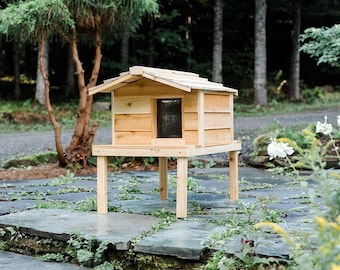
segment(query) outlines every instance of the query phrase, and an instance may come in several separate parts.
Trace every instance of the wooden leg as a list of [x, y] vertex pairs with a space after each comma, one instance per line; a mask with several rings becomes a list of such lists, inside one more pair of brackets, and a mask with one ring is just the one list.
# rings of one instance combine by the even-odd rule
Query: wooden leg
[[236, 151], [232, 151], [230, 152], [229, 153], [229, 167], [230, 187], [230, 199], [231, 201], [235, 201], [238, 200], [238, 192], [239, 194], [238, 187], [238, 152]]
[[159, 182], [160, 198], [161, 200], [165, 200], [168, 199], [168, 178], [167, 180], [168, 172], [168, 165], [167, 158], [165, 157], [159, 157]]
[[97, 156], [97, 213], [100, 214], [106, 214], [108, 211], [108, 197], [107, 176], [107, 157], [105, 156]]
[[188, 158], [186, 157], [178, 157], [177, 162], [177, 189], [176, 210], [176, 216], [179, 218], [185, 218], [187, 215], [187, 184], [188, 164]]

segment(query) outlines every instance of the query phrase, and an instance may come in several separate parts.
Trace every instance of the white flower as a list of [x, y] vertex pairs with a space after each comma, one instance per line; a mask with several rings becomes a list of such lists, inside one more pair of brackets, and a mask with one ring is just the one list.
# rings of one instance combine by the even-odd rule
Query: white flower
[[325, 120], [324, 123], [322, 123], [319, 121], [317, 121], [316, 128], [316, 133], [321, 133], [325, 135], [328, 135], [332, 133], [332, 124], [328, 123], [327, 122], [327, 116], [325, 116]]
[[270, 138], [271, 141], [267, 148], [267, 151], [270, 157], [270, 160], [277, 157], [283, 158], [294, 153], [294, 149], [287, 144], [287, 143], [282, 142], [278, 142], [277, 143], [276, 138]]

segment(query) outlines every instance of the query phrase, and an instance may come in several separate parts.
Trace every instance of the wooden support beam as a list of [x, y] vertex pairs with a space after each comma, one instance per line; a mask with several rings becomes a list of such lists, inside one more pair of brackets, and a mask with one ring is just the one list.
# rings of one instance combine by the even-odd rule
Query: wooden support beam
[[233, 141], [233, 143], [215, 146], [203, 147], [192, 145], [182, 145], [182, 143], [178, 143], [177, 145], [163, 145], [160, 143], [157, 145], [94, 145], [92, 148], [92, 154], [96, 156], [122, 156], [145, 157], [189, 157], [193, 156], [202, 155], [225, 152], [236, 151], [241, 149], [241, 141]]
[[230, 199], [231, 201], [235, 201], [238, 200], [238, 192], [239, 194], [238, 187], [238, 151], [230, 151], [229, 154], [229, 168], [230, 188]]
[[168, 164], [167, 157], [159, 157], [159, 182], [160, 198], [161, 200], [165, 200], [168, 199]]
[[[212, 153], [229, 152], [230, 199], [232, 201], [238, 200], [238, 152], [241, 148], [241, 141], [234, 141], [232, 144], [208, 147], [196, 148], [192, 146], [178, 145], [153, 145], [147, 146], [107, 145], [93, 146], [93, 154], [97, 156], [97, 210], [98, 214], [106, 214], [108, 211], [108, 198], [107, 175], [107, 156], [125, 156], [131, 153], [131, 156], [157, 156], [159, 159], [159, 179], [160, 199], [164, 200], [168, 198], [168, 167], [167, 156], [177, 156], [177, 173], [176, 216], [179, 218], [185, 218], [187, 215], [187, 188], [188, 166], [188, 157]], [[175, 153], [179, 155], [171, 155]]]
[[185, 218], [187, 215], [187, 185], [188, 163], [188, 158], [186, 157], [178, 157], [177, 162], [177, 187], [176, 208], [176, 216], [179, 218]]
[[105, 156], [97, 156], [97, 213], [100, 214], [106, 214], [108, 211], [108, 196], [107, 175], [107, 157]]

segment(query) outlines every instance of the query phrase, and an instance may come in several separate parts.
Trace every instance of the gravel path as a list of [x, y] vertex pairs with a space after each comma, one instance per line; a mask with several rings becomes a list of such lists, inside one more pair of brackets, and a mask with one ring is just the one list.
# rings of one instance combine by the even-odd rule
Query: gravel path
[[[251, 117], [235, 117], [235, 138], [239, 138], [242, 139], [243, 147], [245, 152], [250, 147], [252, 139], [258, 135], [261, 129], [277, 121], [281, 124], [285, 126], [300, 124], [305, 125], [318, 121], [323, 121], [326, 114], [330, 123], [335, 124], [336, 122], [337, 115], [340, 115], [340, 108], [338, 109], [320, 110], [286, 114], [282, 115], [259, 116]], [[16, 157], [24, 156], [29, 154], [33, 154], [49, 150], [55, 150], [54, 137], [54, 131], [49, 132], [35, 132], [8, 134], [0, 134], [0, 165], [6, 161]], [[95, 138], [94, 144], [107, 144], [111, 143], [111, 132], [110, 128], [99, 128]], [[73, 131], [62, 132], [62, 142], [65, 148], [69, 144]]]

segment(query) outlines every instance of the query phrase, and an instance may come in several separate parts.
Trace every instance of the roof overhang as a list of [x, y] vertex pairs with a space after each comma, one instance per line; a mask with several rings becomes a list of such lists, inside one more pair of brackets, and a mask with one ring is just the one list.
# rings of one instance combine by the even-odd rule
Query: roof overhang
[[204, 90], [209, 91], [214, 91], [229, 92], [237, 95], [238, 91], [235, 89], [223, 86], [222, 84], [209, 81], [205, 78], [199, 77], [199, 75], [194, 73], [174, 70], [163, 69], [139, 66], [134, 66], [129, 68], [129, 71], [121, 73], [118, 77], [106, 80], [101, 84], [97, 86], [93, 87], [89, 89], [89, 95], [93, 95], [97, 93], [109, 93], [115, 90], [128, 86], [129, 84], [133, 84], [142, 79], [145, 78], [161, 84], [168, 85], [168, 86], [188, 92], [192, 91], [192, 89]]

